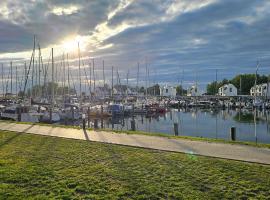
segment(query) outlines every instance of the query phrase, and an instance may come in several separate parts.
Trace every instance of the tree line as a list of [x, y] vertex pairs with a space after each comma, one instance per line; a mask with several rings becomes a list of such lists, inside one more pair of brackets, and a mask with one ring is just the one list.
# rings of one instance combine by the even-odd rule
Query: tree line
[[[241, 74], [236, 76], [230, 80], [224, 79], [222, 81], [218, 82], [214, 81], [207, 85], [207, 94], [212, 95], [214, 95], [218, 93], [218, 89], [225, 84], [231, 83], [232, 84], [238, 89], [238, 94], [243, 95], [249, 95], [250, 93], [250, 89], [254, 86], [255, 82], [256, 75], [254, 74]], [[257, 84], [267, 83], [270, 79], [270, 75], [266, 76], [267, 75], [257, 75]]]

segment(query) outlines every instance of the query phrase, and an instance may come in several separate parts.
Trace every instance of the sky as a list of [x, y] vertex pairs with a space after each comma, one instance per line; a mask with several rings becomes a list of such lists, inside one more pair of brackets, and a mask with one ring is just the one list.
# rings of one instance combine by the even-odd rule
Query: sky
[[74, 80], [78, 79], [78, 42], [80, 46], [82, 68], [85, 69], [81, 73], [83, 79], [90, 74], [88, 69], [94, 57], [96, 80], [102, 82], [102, 60], [105, 64], [105, 80], [108, 84], [111, 79], [111, 67], [117, 68], [121, 83], [126, 83], [129, 76], [129, 84], [137, 85], [137, 67], [139, 62], [139, 85], [146, 86], [146, 65], [149, 72], [148, 84], [173, 85], [181, 83], [187, 88], [196, 83], [203, 89], [210, 82], [216, 79], [216, 71], [218, 80], [231, 78], [237, 74], [254, 73], [256, 69], [256, 64], [259, 60], [259, 74], [270, 74], [270, 0], [264, 0], [78, 0], [74, 1], [68, 0], [0, 0], [0, 61], [4, 66], [4, 77], [0, 83], [7, 83], [11, 60], [17, 68], [19, 76], [23, 74], [24, 68], [24, 62], [28, 66], [32, 54], [34, 34], [36, 38], [36, 42], [40, 47], [44, 63], [49, 62], [51, 48], [54, 48], [55, 62], [59, 73], [61, 69], [62, 54], [68, 54], [70, 58], [70, 64], [73, 71]]

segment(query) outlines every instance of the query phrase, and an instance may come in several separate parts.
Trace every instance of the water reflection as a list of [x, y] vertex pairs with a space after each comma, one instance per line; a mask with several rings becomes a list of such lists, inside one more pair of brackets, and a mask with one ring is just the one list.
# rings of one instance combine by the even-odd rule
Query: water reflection
[[[230, 139], [230, 129], [232, 126], [236, 127], [236, 140], [241, 141], [249, 141], [265, 143], [270, 143], [270, 130], [269, 126], [270, 122], [269, 117], [269, 111], [263, 111], [255, 110], [257, 111], [239, 110], [212, 110], [208, 109], [204, 110], [196, 109], [182, 109], [178, 110], [172, 110], [164, 114], [146, 115], [139, 115], [131, 117], [113, 117], [108, 119], [98, 120], [98, 126], [101, 128], [107, 128], [117, 130], [130, 130], [135, 128], [137, 130], [155, 133], [165, 133], [170, 135], [174, 135], [174, 123], [178, 123], [178, 131], [179, 135], [187, 136], [200, 137], [213, 138]], [[93, 128], [94, 119], [90, 119], [89, 126]], [[132, 120], [134, 124], [134, 127], [132, 127]]]

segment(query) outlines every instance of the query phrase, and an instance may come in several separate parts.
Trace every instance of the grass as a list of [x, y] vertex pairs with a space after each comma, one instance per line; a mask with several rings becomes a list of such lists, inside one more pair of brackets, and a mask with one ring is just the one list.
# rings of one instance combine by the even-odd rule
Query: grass
[[21, 134], [14, 132], [0, 131], [0, 199], [249, 199], [270, 199], [270, 166], [196, 156], [186, 154], [166, 152], [91, 142], [26, 134]]

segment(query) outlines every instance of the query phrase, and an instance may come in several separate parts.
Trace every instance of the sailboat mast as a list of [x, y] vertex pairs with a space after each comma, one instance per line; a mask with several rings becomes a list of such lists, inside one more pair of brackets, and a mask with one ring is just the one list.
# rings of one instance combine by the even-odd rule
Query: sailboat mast
[[17, 67], [17, 65], [15, 69], [16, 69], [15, 77], [16, 75], [16, 81], [15, 79], [16, 83], [16, 97], [18, 93], [18, 73], [17, 69], [18, 71]]
[[41, 85], [41, 52], [40, 45], [38, 45], [39, 53], [38, 68], [38, 93], [40, 96], [40, 91], [41, 87], [40, 89]]
[[68, 73], [68, 91], [67, 92], [69, 98], [70, 95], [70, 69], [69, 64], [68, 53], [66, 56], [67, 61]]
[[51, 101], [52, 104], [52, 108], [54, 105], [54, 91], [55, 93], [54, 88], [54, 80], [55, 82], [54, 77], [54, 59], [53, 48], [51, 49], [52, 57], [52, 95], [51, 93], [52, 97], [52, 103]]
[[[32, 55], [30, 60], [29, 67], [26, 74], [24, 86], [23, 93], [23, 98], [24, 98], [26, 90], [26, 88], [28, 80], [29, 73], [31, 68], [31, 64], [32, 64], [34, 58], [35, 44], [35, 34], [34, 36], [34, 43]], [[32, 91], [31, 89], [30, 92]]]
[[11, 69], [10, 74], [11, 72], [10, 78], [11, 82], [10, 87], [10, 92], [12, 96], [13, 90], [13, 71], [12, 67], [13, 69], [12, 62], [11, 60], [10, 64], [10, 68], [11, 66], [10, 71]]
[[79, 64], [79, 88], [80, 96], [79, 94], [80, 98], [80, 108], [82, 103], [81, 101], [82, 99], [81, 86], [81, 69], [80, 62], [81, 62], [80, 58], [81, 60], [80, 55], [80, 50], [79, 41], [78, 44], [78, 50]]
[[255, 102], [256, 104], [257, 96], [257, 74], [259, 66], [259, 61], [257, 61], [257, 63], [255, 75], [255, 83], [254, 90], [255, 88], [254, 94], [255, 98]]
[[105, 89], [105, 72], [104, 65], [105, 67], [104, 61], [103, 59], [103, 81], [104, 85], [103, 83]]
[[114, 94], [113, 89], [114, 86], [113, 79], [114, 67], [112, 65], [112, 77], [111, 77], [112, 79], [111, 83], [112, 81], [112, 87], [111, 85], [112, 89], [110, 90], [112, 90], [111, 93], [112, 99], [113, 101], [113, 94], [114, 96], [113, 92]]
[[240, 95], [242, 95], [242, 75], [240, 75]]
[[146, 74], [145, 78], [146, 90], [146, 97], [148, 97], [147, 83], [147, 76], [148, 72], [147, 59], [146, 60]]
[[[139, 78], [139, 61], [137, 64], [137, 81], [136, 86], [137, 90], [138, 90], [138, 86]], [[137, 91], [137, 92], [138, 92], [138, 91]]]
[[36, 38], [34, 35], [34, 47], [33, 52], [33, 56], [32, 60], [33, 58], [32, 62], [33, 64], [32, 71], [32, 75], [31, 80], [32, 78], [31, 83], [32, 83], [30, 91], [31, 91], [31, 98], [33, 95], [32, 91], [33, 92], [34, 79], [34, 75], [35, 61], [35, 50], [36, 42]]
[[93, 65], [93, 79], [94, 83], [93, 81], [94, 86], [93, 84], [94, 90], [94, 94], [95, 92], [95, 78], [96, 80], [95, 75], [95, 64], [94, 59], [92, 59]]
[[2, 75], [1, 73], [2, 80], [1, 85], [2, 83], [2, 89], [3, 95], [2, 93], [3, 97], [5, 96], [5, 92], [4, 81], [4, 69], [3, 62], [1, 67], [2, 69], [1, 68]]
[[129, 71], [128, 69], [127, 76], [127, 87], [126, 94], [128, 97], [128, 92], [129, 78]]
[[63, 97], [64, 101], [65, 103], [65, 97], [66, 93], [65, 95], [66, 80], [66, 69], [65, 60], [65, 56], [63, 53], [63, 74], [64, 72], [63, 77], [63, 95], [64, 99]]
[[91, 63], [89, 63], [89, 69], [90, 75], [89, 73], [90, 78], [89, 76], [90, 80], [90, 97], [92, 93], [92, 72]]

